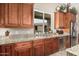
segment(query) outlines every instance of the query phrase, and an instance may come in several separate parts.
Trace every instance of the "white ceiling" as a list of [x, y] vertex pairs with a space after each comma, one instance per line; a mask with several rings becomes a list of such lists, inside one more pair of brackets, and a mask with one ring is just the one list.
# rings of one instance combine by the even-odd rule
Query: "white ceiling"
[[35, 3], [34, 5], [34, 9], [46, 12], [50, 13], [55, 11], [55, 9], [57, 5], [56, 3]]
[[[55, 12], [55, 8], [58, 7], [56, 6], [60, 4], [58, 3], [35, 3], [34, 5], [34, 9], [41, 11], [47, 12], [50, 13]], [[76, 7], [76, 8], [79, 12], [79, 3], [72, 3], [71, 5], [75, 7]]]

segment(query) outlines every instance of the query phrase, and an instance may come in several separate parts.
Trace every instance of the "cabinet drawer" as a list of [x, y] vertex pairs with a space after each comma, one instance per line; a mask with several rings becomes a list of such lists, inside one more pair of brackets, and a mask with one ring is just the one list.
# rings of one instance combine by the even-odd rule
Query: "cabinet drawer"
[[28, 41], [30, 42], [24, 42], [16, 43], [16, 47], [18, 48], [19, 47], [31, 47], [32, 45], [32, 41]]
[[44, 44], [44, 40], [40, 39], [38, 40], [34, 40], [33, 42], [33, 46], [40, 45], [40, 44], [43, 45]]

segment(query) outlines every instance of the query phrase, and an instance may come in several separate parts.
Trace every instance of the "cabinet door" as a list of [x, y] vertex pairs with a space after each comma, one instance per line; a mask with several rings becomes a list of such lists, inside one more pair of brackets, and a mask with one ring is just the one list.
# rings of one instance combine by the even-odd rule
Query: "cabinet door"
[[34, 47], [34, 56], [44, 56], [44, 45], [38, 45]]
[[53, 27], [58, 28], [59, 28], [59, 13], [55, 12], [54, 15], [54, 20], [55, 18], [54, 24], [55, 26]]
[[14, 44], [4, 44], [6, 45], [2, 45], [0, 46], [1, 48], [1, 55], [4, 56], [13, 56], [14, 54]]
[[49, 39], [45, 40], [45, 55], [49, 55], [53, 53], [53, 39]]
[[63, 28], [64, 26], [64, 18], [65, 20], [64, 15], [65, 17], [64, 13], [60, 12], [56, 12], [54, 13], [55, 21], [55, 28]]
[[64, 37], [65, 41], [65, 48], [70, 48], [70, 36], [66, 36], [68, 37]]
[[4, 55], [2, 53], [2, 46], [0, 44], [0, 56]]
[[65, 19], [64, 22], [65, 20], [64, 24], [65, 28], [69, 28], [70, 26], [69, 27], [70, 23], [71, 17], [70, 13], [66, 13]]
[[59, 16], [59, 28], [61, 28], [61, 30], [64, 26], [64, 13], [61, 13], [60, 11]]
[[0, 3], [0, 26], [1, 28], [4, 24], [4, 12], [5, 8], [4, 10], [5, 6], [5, 5]]
[[44, 56], [44, 40], [42, 39], [38, 40], [34, 40], [33, 43], [33, 55], [36, 56]]
[[18, 26], [18, 4], [10, 3], [9, 4], [5, 4], [5, 20], [6, 18], [5, 22], [6, 26], [11, 26], [11, 27], [15, 26], [13, 27]]
[[21, 26], [26, 27], [32, 27], [33, 23], [32, 24], [33, 16], [33, 4], [22, 4], [23, 11], [21, 12], [23, 13], [22, 16], [23, 17], [21, 21]]
[[72, 20], [76, 20], [76, 15], [75, 15], [71, 13], [66, 13], [64, 22], [64, 26], [67, 28], [70, 28], [70, 21]]
[[55, 52], [59, 50], [59, 39], [58, 38], [54, 38], [53, 41], [53, 52]]

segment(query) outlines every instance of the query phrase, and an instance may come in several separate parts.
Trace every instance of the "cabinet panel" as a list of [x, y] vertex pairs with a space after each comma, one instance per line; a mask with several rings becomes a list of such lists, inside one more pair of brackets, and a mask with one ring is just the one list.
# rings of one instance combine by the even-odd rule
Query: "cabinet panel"
[[55, 18], [54, 25], [55, 23], [54, 27], [56, 28], [59, 28], [59, 13], [56, 13], [55, 11], [54, 16], [54, 20]]
[[60, 12], [56, 12], [54, 13], [55, 21], [55, 28], [63, 28], [64, 26], [63, 20], [66, 19], [64, 17], [64, 13]]
[[3, 26], [4, 22], [4, 14], [5, 12], [4, 11], [5, 5], [1, 3], [0, 4], [0, 27]]
[[44, 56], [44, 40], [41, 39], [33, 41], [33, 55], [36, 56]]
[[34, 56], [44, 56], [44, 45], [38, 45], [34, 47]]
[[1, 54], [0, 55], [5, 56], [14, 56], [14, 44], [4, 44], [6, 45], [2, 45], [0, 46], [1, 48]]
[[66, 36], [68, 37], [64, 37], [65, 41], [65, 48], [70, 48], [70, 36]]
[[55, 28], [59, 28], [63, 29], [70, 28], [70, 21], [72, 20], [76, 20], [76, 15], [73, 14], [69, 12], [65, 13], [60, 12], [56, 12], [54, 13], [55, 23]]
[[54, 53], [55, 52], [59, 51], [59, 39], [57, 38], [51, 38], [47, 40], [45, 40], [45, 55], [49, 55]]
[[53, 38], [53, 52], [59, 51], [59, 39], [57, 38]]
[[53, 53], [53, 39], [46, 39], [45, 42], [45, 55], [49, 55]]
[[18, 26], [18, 12], [17, 14], [18, 10], [18, 4], [6, 4], [5, 7], [6, 5], [5, 10], [6, 10], [5, 13], [6, 17], [4, 18], [8, 18], [6, 20], [6, 26]]
[[64, 24], [66, 28], [69, 28], [70, 26], [70, 22], [72, 19], [71, 15], [72, 17], [71, 13], [66, 13], [65, 20]]
[[23, 19], [22, 17], [21, 25], [25, 27], [32, 27], [32, 23], [33, 15], [33, 4], [22, 4], [22, 6], [23, 10], [22, 8], [23, 12], [22, 10], [23, 15], [22, 13]]
[[64, 28], [64, 13], [59, 13], [59, 28], [62, 28], [60, 29]]

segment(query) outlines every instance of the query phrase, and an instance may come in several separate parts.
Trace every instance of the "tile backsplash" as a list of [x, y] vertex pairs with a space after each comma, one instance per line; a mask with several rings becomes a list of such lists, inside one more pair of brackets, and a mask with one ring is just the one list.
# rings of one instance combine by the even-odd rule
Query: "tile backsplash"
[[34, 30], [33, 29], [21, 28], [0, 28], [0, 36], [4, 36], [6, 31], [8, 30], [10, 33], [10, 35], [17, 35], [20, 34], [18, 35], [23, 34], [33, 34], [34, 32]]

